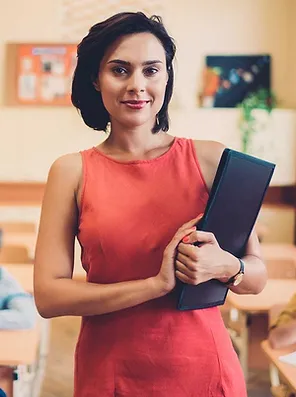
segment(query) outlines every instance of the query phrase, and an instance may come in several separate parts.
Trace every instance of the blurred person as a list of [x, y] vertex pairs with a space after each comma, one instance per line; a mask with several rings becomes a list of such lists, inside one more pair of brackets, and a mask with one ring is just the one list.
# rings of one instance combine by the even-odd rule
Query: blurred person
[[[269, 329], [269, 334], [268, 338], [270, 345], [273, 349], [279, 349], [288, 347], [296, 344], [296, 292], [290, 301], [273, 321]], [[296, 394], [290, 393], [289, 389], [286, 385], [282, 384], [281, 385], [272, 387], [272, 393], [274, 397], [295, 397]]]
[[290, 301], [273, 322], [270, 327], [268, 340], [272, 348], [279, 349], [287, 347], [291, 345], [296, 344], [296, 292]]
[[[205, 209], [211, 187], [224, 146], [216, 142], [176, 138], [168, 134], [169, 127], [168, 106], [173, 93], [175, 45], [158, 16], [148, 18], [142, 13], [119, 13], [93, 26], [78, 47], [78, 60], [72, 87], [72, 101], [88, 127], [108, 132], [106, 140], [96, 147], [60, 157], [51, 166], [43, 202], [34, 269], [35, 298], [39, 312], [45, 318], [69, 315], [82, 316], [82, 324], [75, 355], [75, 397], [119, 396], [172, 397], [247, 397], [243, 373], [218, 308], [179, 312], [176, 308], [175, 286], [177, 280], [194, 285], [214, 278], [226, 283], [234, 293], [255, 294], [262, 290], [266, 282], [266, 269], [261, 259], [259, 243], [255, 232], [251, 234], [244, 258], [237, 258], [221, 249], [213, 233], [196, 231], [196, 223]], [[82, 248], [82, 264], [87, 273], [87, 282], [73, 281], [74, 245], [76, 235]]]
[[8, 330], [29, 329], [33, 328], [36, 322], [36, 314], [37, 314], [33, 298], [30, 294], [26, 293], [20, 285], [4, 267], [0, 267], [0, 330]]

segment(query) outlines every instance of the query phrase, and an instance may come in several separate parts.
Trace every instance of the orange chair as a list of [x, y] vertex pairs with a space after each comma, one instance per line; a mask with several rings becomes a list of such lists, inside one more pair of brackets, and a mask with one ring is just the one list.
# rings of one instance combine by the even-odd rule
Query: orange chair
[[7, 264], [20, 263], [30, 263], [33, 261], [30, 259], [29, 252], [27, 248], [28, 247], [21, 246], [7, 245], [0, 248], [0, 264], [3, 263]]
[[35, 223], [29, 222], [0, 222], [0, 229], [1, 229], [3, 233], [36, 233], [36, 227]]

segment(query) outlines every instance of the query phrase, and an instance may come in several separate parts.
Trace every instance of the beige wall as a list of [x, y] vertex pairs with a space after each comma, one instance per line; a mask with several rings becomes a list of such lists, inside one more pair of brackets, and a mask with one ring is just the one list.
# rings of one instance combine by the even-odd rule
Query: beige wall
[[[205, 115], [191, 123], [191, 114], [195, 113], [195, 106], [198, 83], [204, 55], [212, 53], [270, 53], [273, 58], [273, 78], [274, 88], [284, 107], [296, 106], [296, 99], [287, 75], [293, 73], [291, 52], [296, 53], [296, 43], [289, 35], [296, 32], [293, 18], [296, 14], [295, 0], [225, 0], [221, 1], [211, 0], [165, 0], [165, 12], [164, 19], [171, 35], [175, 37], [178, 46], [177, 61], [177, 74], [175, 102], [172, 119], [182, 120], [184, 114], [191, 129], [190, 135], [199, 136], [198, 120], [202, 121], [204, 130], [209, 123], [209, 136], [216, 137], [216, 131], [229, 117], [227, 111], [220, 110], [214, 125], [210, 123], [212, 112]], [[0, 145], [0, 180], [45, 180], [49, 166], [54, 159], [63, 153], [79, 150], [98, 143], [105, 135], [90, 130], [83, 125], [73, 108], [43, 108], [5, 107], [2, 100], [0, 107], [0, 138], [5, 144]], [[61, 0], [29, 0], [25, 2], [18, 0], [11, 0], [1, 5], [0, 22], [0, 91], [4, 94], [4, 79], [5, 43], [16, 41], [61, 41], [60, 10]], [[188, 130], [181, 131], [182, 123], [178, 122], [172, 128], [173, 134], [186, 135]], [[221, 126], [216, 138], [222, 140], [225, 132]]]
[[0, 180], [45, 180], [50, 165], [54, 159], [64, 153], [86, 148], [97, 143], [102, 134], [91, 130], [84, 126], [74, 108], [20, 107], [3, 107], [4, 86], [5, 42], [57, 42], [61, 40], [60, 14], [61, 0], [30, 0], [26, 1], [16, 0], [10, 0], [1, 5], [0, 20], [0, 74], [2, 78], [0, 82], [0, 91], [2, 95], [2, 106], [0, 106], [0, 139], [6, 143], [0, 145], [0, 157], [1, 161], [0, 174]]
[[[223, 140], [235, 147], [239, 145], [239, 138], [235, 130], [236, 117], [235, 110], [216, 109], [216, 111], [196, 110], [195, 106], [198, 83], [204, 55], [218, 53], [270, 53], [273, 58], [273, 82], [275, 92], [282, 101], [282, 107], [296, 107], [296, 97], [294, 90], [296, 79], [296, 39], [296, 0], [222, 0], [164, 0], [166, 10], [164, 20], [171, 35], [175, 37], [178, 48], [177, 57], [177, 66], [176, 94], [174, 101], [172, 133], [182, 135]], [[53, 160], [61, 154], [89, 147], [103, 139], [104, 134], [92, 131], [84, 126], [74, 109], [64, 108], [5, 107], [1, 97], [0, 102], [0, 165], [0, 180], [45, 180], [49, 167]], [[1, 0], [0, 21], [0, 91], [4, 96], [5, 69], [5, 43], [10, 42], [43, 42], [52, 41], [57, 42], [61, 41], [60, 12], [61, 0], [11, 0], [7, 1]], [[281, 230], [280, 237], [285, 236], [285, 241], [291, 241], [292, 223], [287, 229], [287, 212], [278, 215], [277, 219], [267, 211], [262, 220], [270, 227], [271, 232]], [[39, 208], [0, 208], [0, 219], [22, 219], [39, 221]], [[75, 267], [79, 269], [79, 251], [78, 246]], [[276, 117], [282, 117], [280, 112]]]
[[289, 0], [288, 5], [289, 14], [288, 15], [288, 63], [289, 61], [288, 73], [284, 77], [288, 86], [287, 97], [288, 104], [292, 107], [296, 109], [296, 0]]
[[201, 69], [204, 55], [213, 53], [224, 54], [267, 53], [271, 54], [273, 58], [273, 81], [274, 89], [285, 107], [290, 106], [286, 99], [288, 86], [286, 79], [288, 54], [288, 24], [293, 21], [288, 20], [290, 2], [285, 0], [225, 0], [221, 1], [211, 0], [206, 1], [200, 0], [173, 1], [174, 7], [170, 8], [167, 14], [168, 25], [172, 33], [176, 38], [178, 46], [178, 89], [182, 103], [187, 101], [188, 96], [190, 100], [190, 106], [194, 106], [194, 100], [197, 83]]

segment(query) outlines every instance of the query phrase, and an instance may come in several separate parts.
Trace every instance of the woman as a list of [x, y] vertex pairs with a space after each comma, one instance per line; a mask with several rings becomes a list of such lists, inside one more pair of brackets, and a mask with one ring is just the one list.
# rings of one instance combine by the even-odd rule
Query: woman
[[[223, 148], [219, 143], [174, 138], [168, 134], [168, 106], [173, 90], [175, 46], [158, 17], [147, 18], [143, 13], [122, 13], [92, 27], [78, 47], [78, 62], [73, 81], [72, 102], [80, 110], [84, 123], [96, 130], [106, 130], [110, 121], [110, 133], [102, 144], [88, 150], [59, 158], [51, 167], [45, 193], [36, 255], [35, 276], [35, 292], [38, 309], [43, 317], [74, 315], [83, 316], [81, 331], [75, 353], [75, 397], [119, 396], [170, 397], [246, 396], [243, 374], [217, 307], [209, 309], [186, 312], [177, 312], [174, 291], [177, 278], [185, 283], [196, 284], [214, 278], [225, 281], [240, 273], [241, 261], [221, 249], [212, 233], [197, 232], [194, 226], [205, 208], [211, 186]], [[261, 260], [257, 238], [253, 233], [246, 248], [244, 279], [238, 286], [229, 286], [235, 293], [258, 293], [263, 289], [267, 274]], [[87, 273], [87, 284], [72, 280], [74, 239], [76, 234], [82, 247], [82, 263]], [[196, 241], [203, 243], [199, 248], [192, 245]]]

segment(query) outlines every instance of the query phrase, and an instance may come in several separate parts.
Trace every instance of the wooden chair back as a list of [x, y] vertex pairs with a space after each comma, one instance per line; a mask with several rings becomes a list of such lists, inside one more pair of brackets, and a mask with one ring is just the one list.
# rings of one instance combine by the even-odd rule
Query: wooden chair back
[[295, 258], [291, 258], [275, 259], [270, 258], [265, 260], [265, 264], [267, 269], [268, 277], [272, 279], [292, 279], [296, 278], [296, 263]]
[[0, 264], [3, 263], [7, 264], [20, 263], [30, 263], [33, 261], [31, 261], [28, 249], [24, 246], [6, 245], [0, 249]]
[[0, 229], [1, 229], [3, 233], [36, 233], [36, 227], [35, 223], [31, 222], [0, 222]]

